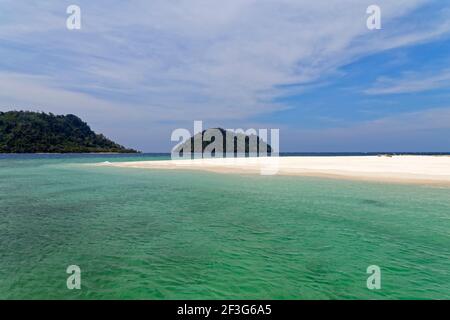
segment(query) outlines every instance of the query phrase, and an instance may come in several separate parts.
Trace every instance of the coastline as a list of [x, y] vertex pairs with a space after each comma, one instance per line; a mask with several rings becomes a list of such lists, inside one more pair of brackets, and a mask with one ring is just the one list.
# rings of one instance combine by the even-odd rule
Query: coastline
[[94, 165], [103, 166], [125, 168], [177, 170], [195, 170], [206, 171], [224, 174], [260, 174], [264, 168], [277, 168], [276, 175], [293, 176], [308, 176], [352, 180], [413, 184], [420, 184], [450, 186], [450, 156], [429, 156], [403, 155], [401, 156], [341, 156], [319, 157], [297, 157], [235, 158], [180, 160], [169, 160], [99, 163]]

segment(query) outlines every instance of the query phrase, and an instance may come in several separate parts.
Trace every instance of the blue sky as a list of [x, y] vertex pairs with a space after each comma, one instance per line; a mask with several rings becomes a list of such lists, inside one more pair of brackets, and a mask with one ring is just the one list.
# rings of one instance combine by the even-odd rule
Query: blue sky
[[[450, 151], [450, 5], [445, 1], [421, 0], [371, 1], [241, 0], [217, 1], [213, 0], [89, 1], [47, 1], [1, 0], [0, 5], [0, 111], [19, 109], [48, 111], [58, 114], [72, 113], [81, 116], [94, 129], [125, 145], [145, 151], [168, 152], [174, 143], [170, 141], [170, 133], [177, 128], [192, 128], [194, 120], [203, 120], [205, 127], [244, 128], [280, 128], [280, 151]], [[382, 13], [382, 30], [368, 30], [366, 26], [366, 8], [373, 3], [379, 5]], [[80, 5], [82, 30], [66, 30], [66, 7], [72, 4]]]

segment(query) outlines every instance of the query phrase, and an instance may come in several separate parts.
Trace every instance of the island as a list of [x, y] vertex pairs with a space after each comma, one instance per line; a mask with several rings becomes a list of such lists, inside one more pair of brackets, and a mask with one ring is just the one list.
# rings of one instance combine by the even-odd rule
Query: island
[[0, 153], [137, 153], [138, 151], [127, 148], [110, 140], [103, 135], [95, 133], [88, 125], [78, 117], [72, 114], [64, 115], [55, 115], [51, 113], [24, 111], [10, 111], [6, 112], [0, 112]]
[[211, 157], [216, 158], [237, 157], [255, 157], [272, 155], [272, 147], [256, 134], [248, 134], [241, 132], [235, 132], [231, 130], [226, 130], [222, 128], [210, 128], [196, 134], [186, 141], [175, 146], [172, 151], [172, 155], [177, 157], [194, 158], [197, 156], [201, 158], [207, 158]]

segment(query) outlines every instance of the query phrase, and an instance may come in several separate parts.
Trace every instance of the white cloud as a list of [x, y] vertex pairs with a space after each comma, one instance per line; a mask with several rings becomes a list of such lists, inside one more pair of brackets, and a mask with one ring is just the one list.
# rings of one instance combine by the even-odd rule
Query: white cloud
[[420, 92], [443, 88], [450, 86], [450, 69], [446, 69], [430, 75], [409, 72], [403, 75], [403, 77], [397, 79], [384, 77], [377, 79], [376, 83], [372, 88], [365, 90], [365, 93], [371, 95], [377, 95], [396, 94]]
[[[40, 70], [39, 64], [53, 62], [36, 60], [33, 71], [37, 73], [45, 72], [64, 88], [71, 90], [90, 88], [93, 94], [108, 93], [131, 95], [143, 106], [150, 102], [166, 109], [200, 109], [206, 117], [221, 117], [233, 114], [238, 118], [275, 110], [284, 107], [270, 102], [284, 93], [276, 86], [288, 84], [305, 84], [315, 80], [363, 54], [424, 40], [449, 31], [448, 25], [439, 19], [423, 30], [414, 30], [405, 23], [401, 31], [389, 29], [389, 21], [403, 17], [426, 1], [421, 0], [379, 1], [383, 15], [385, 29], [376, 34], [365, 27], [366, 7], [372, 2], [358, 0], [317, 2], [293, 0], [272, 1], [232, 0], [224, 2], [200, 0], [176, 1], [134, 1], [132, 5], [119, 2], [79, 2], [82, 11], [83, 29], [78, 33], [65, 30], [65, 1], [57, 5], [50, 1], [28, 4], [9, 1], [9, 13], [14, 15], [0, 34], [4, 39], [24, 44], [32, 50], [39, 50], [41, 57], [35, 59], [49, 59], [56, 55], [60, 62], [60, 70]], [[26, 26], [15, 31], [13, 27]]]

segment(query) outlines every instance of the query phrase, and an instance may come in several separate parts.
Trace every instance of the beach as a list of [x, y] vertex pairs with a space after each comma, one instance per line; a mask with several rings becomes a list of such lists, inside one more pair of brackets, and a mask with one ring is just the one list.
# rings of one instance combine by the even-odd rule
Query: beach
[[230, 158], [182, 160], [145, 161], [125, 162], [101, 163], [97, 165], [127, 168], [182, 170], [199, 170], [220, 173], [277, 175], [300, 176], [312, 176], [345, 179], [387, 182], [428, 184], [450, 185], [450, 156], [434, 156], [402, 155], [400, 156], [350, 156], [308, 157], [299, 156], [285, 157], [239, 158]]

